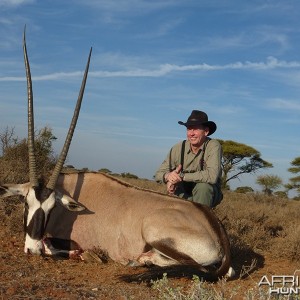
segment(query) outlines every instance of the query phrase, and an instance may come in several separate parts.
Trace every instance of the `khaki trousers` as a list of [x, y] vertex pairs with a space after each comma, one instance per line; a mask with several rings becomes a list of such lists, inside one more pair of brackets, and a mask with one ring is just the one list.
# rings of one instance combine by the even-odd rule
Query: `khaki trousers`
[[206, 183], [183, 183], [179, 184], [176, 190], [175, 195], [179, 196], [179, 197], [199, 203], [211, 207], [213, 207], [220, 203], [222, 199], [222, 195], [223, 194], [219, 195], [220, 193], [215, 185], [210, 184]]

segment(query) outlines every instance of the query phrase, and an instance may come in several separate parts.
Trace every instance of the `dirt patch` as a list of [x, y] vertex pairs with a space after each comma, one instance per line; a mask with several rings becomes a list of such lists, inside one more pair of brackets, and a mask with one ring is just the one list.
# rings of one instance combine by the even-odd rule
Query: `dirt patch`
[[[136, 282], [128, 283], [122, 280], [120, 276], [136, 275], [148, 271], [144, 268], [139, 268], [133, 269], [110, 261], [106, 264], [86, 263], [81, 261], [67, 260], [55, 260], [51, 258], [45, 258], [33, 256], [26, 256], [23, 252], [23, 243], [18, 237], [5, 235], [1, 234], [1, 242], [0, 258], [1, 262], [0, 273], [0, 298], [8, 299], [158, 299], [158, 291], [153, 289], [147, 282]], [[283, 259], [274, 258], [267, 254], [264, 257], [263, 265], [249, 274], [245, 274], [245, 278], [231, 281], [212, 284], [216, 289], [223, 290], [229, 296], [231, 290], [236, 290], [234, 299], [242, 299], [250, 289], [256, 289], [258, 283], [263, 275], [286, 274], [293, 274], [295, 269], [299, 267]], [[179, 287], [186, 288], [192, 283], [190, 278], [183, 277], [169, 279], [172, 285]], [[246, 261], [247, 257], [240, 257], [240, 261]], [[1, 227], [1, 233], [3, 233], [5, 228]]]

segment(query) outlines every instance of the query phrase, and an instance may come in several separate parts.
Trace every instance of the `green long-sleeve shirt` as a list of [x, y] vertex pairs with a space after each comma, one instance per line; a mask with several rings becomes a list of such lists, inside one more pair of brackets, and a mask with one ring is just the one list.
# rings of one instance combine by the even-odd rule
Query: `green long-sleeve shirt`
[[[222, 148], [220, 144], [217, 140], [213, 139], [207, 138], [207, 140], [201, 147], [198, 153], [194, 154], [191, 150], [189, 141], [186, 141], [184, 156], [183, 172], [184, 174], [184, 181], [191, 182], [202, 182], [212, 184], [220, 185], [222, 172], [221, 166], [222, 152]], [[181, 162], [181, 157], [182, 141], [172, 147], [166, 158], [161, 165], [157, 171], [155, 175], [155, 180], [159, 182], [163, 182], [165, 180], [163, 178], [165, 173], [175, 169]], [[203, 148], [206, 143], [203, 161], [203, 170], [201, 170], [201, 160], [203, 156]]]

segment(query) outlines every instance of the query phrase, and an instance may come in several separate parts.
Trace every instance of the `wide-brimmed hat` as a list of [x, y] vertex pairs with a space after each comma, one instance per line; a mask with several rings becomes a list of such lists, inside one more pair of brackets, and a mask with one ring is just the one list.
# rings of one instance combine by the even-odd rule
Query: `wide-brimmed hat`
[[213, 134], [216, 130], [217, 129], [217, 125], [212, 121], [209, 121], [208, 118], [207, 114], [205, 112], [197, 110], [193, 110], [191, 114], [188, 118], [186, 122], [179, 121], [178, 123], [187, 127], [191, 126], [195, 126], [200, 125], [207, 126], [209, 129], [209, 135]]

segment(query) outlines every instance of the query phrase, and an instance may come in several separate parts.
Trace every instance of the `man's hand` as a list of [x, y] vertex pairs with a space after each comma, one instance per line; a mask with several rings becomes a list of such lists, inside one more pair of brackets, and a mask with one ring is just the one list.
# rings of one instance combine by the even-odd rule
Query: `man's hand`
[[176, 185], [173, 184], [169, 182], [167, 184], [167, 191], [169, 195], [174, 195], [174, 194], [176, 190]]
[[182, 168], [182, 167], [180, 164], [176, 169], [170, 172], [165, 174], [165, 181], [168, 182], [172, 183], [173, 184], [177, 184], [177, 183], [182, 181], [182, 179], [180, 175], [179, 175]]
[[182, 167], [180, 164], [176, 169], [171, 172], [170, 172], [165, 175], [165, 179], [167, 183], [167, 192], [172, 195], [173, 195], [176, 189], [176, 185], [180, 182], [182, 181], [182, 179], [179, 174], [182, 168]]

